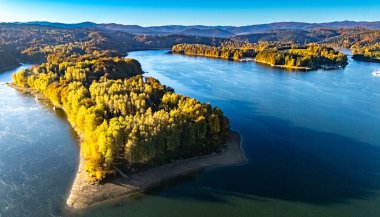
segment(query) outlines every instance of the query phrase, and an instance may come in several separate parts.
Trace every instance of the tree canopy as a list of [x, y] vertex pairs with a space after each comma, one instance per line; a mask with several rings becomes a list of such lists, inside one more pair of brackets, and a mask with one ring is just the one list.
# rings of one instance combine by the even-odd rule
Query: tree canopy
[[85, 168], [89, 175], [89, 180], [98, 181], [113, 173], [115, 164], [123, 164], [131, 171], [135, 171], [143, 165], [149, 165], [164, 157], [170, 160], [179, 158], [195, 156], [220, 150], [225, 141], [229, 128], [228, 121], [221, 110], [208, 104], [203, 104], [195, 99], [175, 93], [173, 89], [162, 84], [154, 78], [144, 76], [139, 62], [133, 59], [112, 56], [112, 51], [102, 51], [94, 47], [86, 47], [81, 43], [71, 43], [64, 45], [49, 47], [47, 61], [43, 64], [19, 71], [13, 75], [13, 82], [22, 87], [31, 88], [40, 92], [48, 98], [55, 106], [63, 108], [67, 114], [70, 123], [82, 137], [81, 154], [85, 161]]
[[272, 66], [282, 66], [291, 68], [294, 67], [301, 67], [313, 69], [319, 69], [342, 68], [348, 64], [346, 55], [328, 47], [323, 46], [313, 43], [303, 46], [293, 44], [268, 42], [262, 41], [258, 43], [254, 43], [230, 41], [224, 43], [219, 47], [200, 44], [179, 44], [172, 47], [172, 52], [182, 54], [189, 55], [210, 57], [228, 59], [237, 61], [247, 59], [255, 59], [256, 61], [268, 64]]

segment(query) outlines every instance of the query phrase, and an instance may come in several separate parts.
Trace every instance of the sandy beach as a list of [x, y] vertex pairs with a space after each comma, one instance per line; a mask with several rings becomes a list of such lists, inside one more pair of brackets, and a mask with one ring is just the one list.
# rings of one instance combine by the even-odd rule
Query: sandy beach
[[82, 209], [98, 203], [104, 201], [119, 197], [133, 194], [137, 192], [143, 192], [151, 188], [161, 184], [166, 181], [179, 176], [189, 174], [199, 170], [211, 167], [234, 165], [245, 163], [247, 160], [244, 152], [241, 147], [241, 141], [240, 134], [236, 132], [230, 132], [226, 145], [226, 149], [220, 153], [215, 153], [208, 155], [181, 160], [179, 160], [167, 165], [157, 167], [125, 177], [119, 176], [112, 178], [106, 182], [101, 184], [91, 184], [86, 181], [86, 175], [82, 168], [83, 160], [80, 161], [76, 177], [73, 183], [70, 194], [67, 200], [67, 205], [75, 209]]

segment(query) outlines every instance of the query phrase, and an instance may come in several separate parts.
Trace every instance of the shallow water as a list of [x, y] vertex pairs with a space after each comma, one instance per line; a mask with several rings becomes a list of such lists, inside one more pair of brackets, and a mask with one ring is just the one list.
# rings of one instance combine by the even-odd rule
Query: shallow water
[[[0, 86], [0, 136], [5, 133], [7, 138], [19, 138], [6, 141], [0, 140], [0, 148], [13, 147], [12, 152], [0, 153], [0, 180], [5, 180], [7, 184], [16, 186], [22, 194], [5, 187], [0, 187], [0, 214], [5, 210], [3, 201], [14, 201], [24, 209], [13, 209], [13, 213], [27, 216], [43, 216], [47, 213], [68, 216], [161, 216], [165, 217], [178, 216], [250, 216], [254, 217], [335, 216], [349, 217], [360, 216], [380, 216], [380, 88], [380, 78], [372, 77], [372, 72], [380, 68], [380, 64], [349, 61], [349, 65], [343, 70], [303, 72], [288, 72], [252, 63], [236, 63], [222, 60], [171, 55], [164, 51], [132, 51], [129, 56], [139, 60], [147, 74], [174, 88], [178, 92], [221, 107], [230, 120], [232, 128], [240, 132], [243, 138], [243, 145], [249, 160], [247, 165], [212, 169], [177, 180], [147, 194], [111, 201], [78, 213], [63, 211], [64, 198], [73, 176], [77, 159], [77, 145], [67, 122], [55, 115], [50, 108], [36, 103], [33, 98], [21, 95], [8, 87]], [[10, 118], [8, 105], [21, 109], [18, 115]], [[11, 171], [11, 175], [29, 172], [24, 176], [14, 175], [6, 180], [4, 171]], [[26, 123], [37, 119], [36, 125], [28, 128]], [[23, 195], [32, 195], [36, 202], [27, 200]], [[32, 207], [39, 203], [41, 215]], [[36, 189], [28, 190], [23, 182]], [[19, 154], [34, 150], [31, 155]], [[45, 161], [34, 158], [36, 153]], [[25, 181], [31, 175], [34, 182]], [[8, 193], [4, 200], [3, 189]], [[37, 168], [30, 170], [24, 166]], [[26, 215], [29, 210], [32, 215]]]
[[78, 155], [78, 148], [75, 135], [72, 131], [63, 114], [58, 112], [54, 112], [51, 108], [38, 102], [31, 96], [24, 95], [9, 87], [5, 83], [11, 81], [11, 74], [30, 65], [25, 65], [14, 70], [0, 73], [0, 194], [0, 217], [35, 216], [61, 216], [64, 210], [64, 202], [75, 172]]

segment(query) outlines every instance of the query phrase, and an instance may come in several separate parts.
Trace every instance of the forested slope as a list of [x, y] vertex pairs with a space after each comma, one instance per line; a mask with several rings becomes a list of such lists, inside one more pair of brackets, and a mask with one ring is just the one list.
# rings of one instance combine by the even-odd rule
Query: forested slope
[[0, 63], [0, 70], [8, 65], [13, 65], [14, 60], [21, 62], [44, 62], [50, 52], [50, 48], [58, 45], [82, 42], [86, 42], [85, 46], [96, 46], [102, 50], [108, 50], [112, 51], [120, 56], [126, 55], [128, 51], [147, 49], [167, 49], [176, 44], [181, 43], [200, 43], [214, 45], [219, 45], [224, 39], [208, 37], [204, 37], [180, 35], [158, 35], [154, 36], [142, 35], [138, 35], [120, 31], [95, 28], [90, 26], [85, 28], [63, 28], [44, 25], [7, 24], [0, 24], [0, 54], [6, 47], [6, 51]]

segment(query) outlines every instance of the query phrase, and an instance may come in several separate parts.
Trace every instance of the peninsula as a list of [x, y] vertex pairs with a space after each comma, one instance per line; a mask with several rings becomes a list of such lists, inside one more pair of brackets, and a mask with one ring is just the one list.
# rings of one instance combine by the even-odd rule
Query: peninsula
[[256, 43], [252, 43], [233, 41], [223, 43], [220, 47], [218, 47], [200, 44], [179, 44], [172, 47], [172, 52], [175, 53], [193, 56], [202, 56], [216, 58], [221, 58], [236, 61], [253, 61], [265, 64], [273, 67], [296, 70], [336, 69], [343, 68], [348, 64], [347, 57], [342, 53], [334, 50], [333, 48], [321, 46], [317, 44], [313, 43], [303, 46], [296, 45], [292, 44], [263, 42]]
[[140, 63], [133, 59], [121, 57], [116, 51], [99, 49], [99, 36], [84, 42], [75, 42], [46, 48], [46, 62], [18, 72], [13, 75], [13, 86], [22, 91], [38, 95], [50, 101], [53, 106], [64, 110], [70, 123], [81, 138], [80, 165], [67, 204], [75, 208], [84, 208], [100, 201], [148, 189], [168, 179], [210, 166], [230, 165], [244, 162], [245, 158], [240, 146], [240, 135], [229, 130], [229, 122], [220, 108], [204, 104], [195, 99], [175, 93], [173, 89], [162, 84], [154, 78], [144, 76]]

